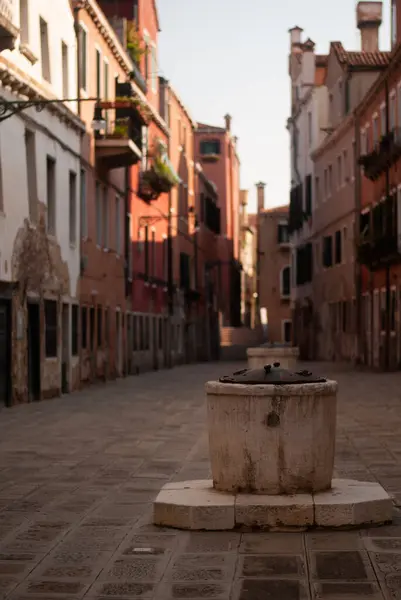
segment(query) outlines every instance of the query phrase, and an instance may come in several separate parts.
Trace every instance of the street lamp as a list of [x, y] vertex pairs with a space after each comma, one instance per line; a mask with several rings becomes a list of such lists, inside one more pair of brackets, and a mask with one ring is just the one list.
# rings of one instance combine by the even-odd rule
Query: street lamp
[[9, 101], [4, 98], [0, 98], [0, 123], [8, 119], [14, 115], [18, 114], [27, 109], [32, 107], [36, 109], [37, 112], [42, 112], [47, 106], [56, 105], [62, 105], [66, 103], [83, 102], [98, 102], [98, 98], [84, 98], [62, 99], [47, 99], [37, 98], [25, 100], [13, 100]]
[[103, 117], [102, 113], [102, 109], [100, 105], [96, 103], [94, 110], [94, 116], [91, 125], [93, 130], [97, 132], [103, 131], [106, 127], [107, 126], [106, 121]]

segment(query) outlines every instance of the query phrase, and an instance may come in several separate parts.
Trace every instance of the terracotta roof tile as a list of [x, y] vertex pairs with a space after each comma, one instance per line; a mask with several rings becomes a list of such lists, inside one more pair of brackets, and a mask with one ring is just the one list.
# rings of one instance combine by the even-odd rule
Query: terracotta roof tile
[[391, 52], [385, 51], [370, 52], [354, 51], [349, 51], [345, 50], [341, 42], [332, 42], [331, 45], [335, 53], [340, 64], [344, 66], [357, 67], [369, 67], [376, 68], [385, 67], [389, 64], [391, 56]]
[[281, 213], [285, 214], [289, 212], [289, 205], [287, 204], [285, 205], [280, 206], [264, 209], [263, 212], [266, 213], [270, 214], [273, 213]]
[[323, 67], [327, 66], [328, 62], [328, 55], [322, 55], [318, 54], [316, 55], [315, 56], [315, 65], [318, 67]]
[[198, 122], [197, 124], [198, 128], [198, 132], [200, 130], [207, 130], [211, 132], [222, 133], [223, 133], [227, 130], [225, 128], [211, 125], [206, 124]]

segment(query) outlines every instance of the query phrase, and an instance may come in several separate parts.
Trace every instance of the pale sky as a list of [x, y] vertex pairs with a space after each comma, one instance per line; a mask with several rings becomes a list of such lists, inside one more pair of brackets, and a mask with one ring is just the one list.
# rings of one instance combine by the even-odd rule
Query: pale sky
[[[315, 42], [317, 53], [327, 53], [330, 41], [342, 41], [347, 50], [360, 50], [359, 32], [356, 27], [356, 2], [352, 0], [279, 0], [275, 2], [269, 0], [158, 0], [161, 31], [159, 38], [160, 71], [172, 84], [195, 120], [221, 126], [225, 125], [223, 117], [228, 111], [232, 116], [232, 131], [239, 137], [238, 148], [241, 164], [241, 188], [251, 189], [251, 209], [255, 209], [254, 183], [261, 180], [266, 182], [266, 207], [288, 203], [289, 197], [289, 139], [285, 124], [289, 113], [289, 78], [288, 74], [289, 28], [298, 25], [304, 29], [304, 39], [309, 37]], [[381, 28], [381, 49], [388, 49], [390, 42], [390, 0], [383, 0], [383, 24]]]

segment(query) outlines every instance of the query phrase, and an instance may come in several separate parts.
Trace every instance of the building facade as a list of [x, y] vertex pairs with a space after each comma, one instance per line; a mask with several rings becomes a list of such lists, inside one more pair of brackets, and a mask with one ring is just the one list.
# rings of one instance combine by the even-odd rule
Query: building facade
[[237, 138], [231, 133], [231, 115], [225, 115], [225, 128], [199, 123], [195, 134], [195, 158], [202, 166], [203, 171], [209, 180], [213, 182], [217, 189], [221, 221], [221, 234], [219, 238], [218, 256], [220, 273], [221, 290], [219, 311], [223, 325], [241, 326], [241, 269], [239, 261], [239, 247], [240, 231], [239, 227], [240, 203], [239, 196], [240, 192], [239, 175], [240, 162], [237, 152]]
[[[355, 178], [355, 125], [353, 112], [389, 61], [389, 53], [378, 51], [378, 34], [381, 21], [382, 6], [380, 2], [359, 2], [357, 8], [357, 25], [361, 34], [361, 50], [352, 52], [345, 50], [340, 42], [331, 43], [324, 76], [320, 81], [319, 89], [324, 92], [327, 103], [319, 102], [310, 108], [311, 121], [319, 123], [320, 131], [309, 145], [309, 157], [312, 162], [313, 177], [305, 188], [310, 190], [312, 200], [308, 241], [303, 251], [295, 248], [295, 295], [299, 298], [299, 287], [307, 291], [301, 310], [295, 311], [294, 336], [302, 357], [308, 359], [333, 360], [356, 360], [358, 354], [356, 332], [358, 266], [355, 260], [355, 201], [357, 188]], [[293, 190], [290, 214], [290, 229], [304, 230], [303, 219], [307, 217], [302, 212]]]
[[355, 127], [358, 166], [356, 170], [356, 238], [358, 301], [360, 309], [357, 324], [358, 357], [361, 362], [373, 368], [394, 369], [401, 367], [401, 258], [400, 236], [401, 228], [401, 183], [400, 168], [401, 146], [401, 73], [400, 62], [401, 40], [401, 1], [395, 0], [392, 4], [392, 41], [393, 53], [386, 68], [376, 81], [357, 108]]
[[252, 216], [248, 214], [248, 190], [240, 190], [240, 262], [242, 266], [241, 277], [241, 321], [243, 325], [249, 328], [254, 328], [256, 324], [256, 264], [257, 260], [256, 255], [257, 240], [256, 231], [256, 223]]
[[264, 185], [260, 183], [257, 186], [257, 197], [258, 207], [257, 218], [259, 269], [258, 286], [258, 301], [262, 325], [267, 325], [267, 341], [273, 343], [292, 344], [292, 326], [290, 300], [291, 296], [291, 279], [290, 244], [288, 227], [289, 207], [286, 205], [269, 209], [265, 209]]
[[33, 98], [44, 101], [58, 99], [64, 102], [45, 104], [39, 113], [34, 107], [16, 112], [1, 122], [0, 143], [1, 170], [0, 221], [0, 403], [11, 404], [48, 398], [73, 389], [79, 380], [79, 355], [77, 341], [77, 320], [79, 296], [80, 249], [79, 240], [80, 217], [78, 203], [80, 168], [81, 138], [85, 129], [83, 122], [76, 116], [77, 104], [68, 100], [76, 98], [76, 73], [74, 20], [69, 1], [60, 0], [57, 11], [45, 0], [29, 3], [1, 2], [2, 52], [0, 56], [1, 97], [10, 102]]
[[311, 155], [313, 151], [324, 139], [327, 125], [328, 96], [325, 81], [328, 56], [315, 54], [315, 43], [309, 38], [302, 43], [302, 28], [294, 27], [290, 32], [290, 44], [289, 71], [291, 83], [291, 113], [287, 126], [290, 136], [291, 188], [290, 199], [289, 228], [291, 238], [292, 248], [291, 252], [292, 282], [291, 302], [294, 328], [294, 343], [299, 346], [301, 358], [309, 357], [311, 343], [309, 339], [313, 270], [312, 238], [314, 231], [313, 211], [315, 202], [314, 176], [314, 165]]

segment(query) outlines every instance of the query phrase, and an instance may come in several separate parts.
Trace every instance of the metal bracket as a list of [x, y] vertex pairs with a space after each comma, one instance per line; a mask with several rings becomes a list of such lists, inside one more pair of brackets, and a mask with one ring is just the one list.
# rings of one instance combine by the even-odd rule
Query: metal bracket
[[10, 101], [0, 98], [0, 123], [15, 115], [20, 113], [28, 108], [35, 107], [37, 112], [42, 112], [48, 105], [61, 104], [68, 102], [98, 101], [98, 98], [52, 99], [53, 100], [40, 99], [20, 100]]

